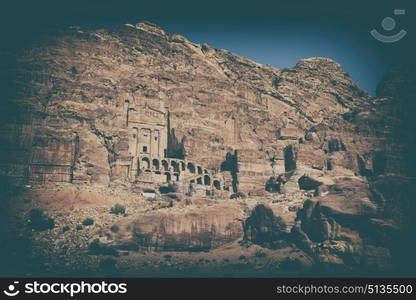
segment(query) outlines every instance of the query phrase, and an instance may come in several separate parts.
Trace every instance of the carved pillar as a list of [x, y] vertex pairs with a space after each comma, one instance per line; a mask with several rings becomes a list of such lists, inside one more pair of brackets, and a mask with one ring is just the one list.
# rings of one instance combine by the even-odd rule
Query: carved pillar
[[139, 166], [138, 161], [139, 161], [139, 157], [136, 156], [135, 158], [134, 156], [131, 162], [130, 177], [131, 181], [132, 179], [133, 181], [138, 174], [138, 170]]
[[136, 158], [139, 154], [138, 149], [138, 146], [139, 132], [138, 128], [135, 128], [135, 132], [134, 147], [134, 155]]
[[129, 101], [127, 98], [125, 101], [124, 99], [123, 108], [123, 116], [125, 120], [125, 127], [129, 126], [128, 125], [128, 119], [129, 115], [128, 117], [129, 111]]

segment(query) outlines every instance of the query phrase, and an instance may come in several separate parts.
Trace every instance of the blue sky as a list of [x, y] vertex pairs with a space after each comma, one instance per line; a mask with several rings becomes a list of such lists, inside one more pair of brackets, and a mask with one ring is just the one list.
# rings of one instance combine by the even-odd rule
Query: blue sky
[[377, 84], [381, 79], [386, 70], [396, 63], [400, 59], [397, 54], [400, 50], [400, 45], [383, 44], [373, 39], [369, 33], [371, 29], [380, 27], [368, 25], [354, 24], [354, 20], [338, 20], [334, 19], [326, 20], [308, 20], [304, 18], [286, 17], [287, 18], [242, 20], [231, 19], [227, 22], [205, 20], [197, 22], [193, 20], [185, 21], [157, 19], [149, 19], [163, 28], [170, 33], [178, 33], [187, 37], [190, 41], [200, 43], [207, 43], [216, 48], [225, 49], [263, 64], [269, 64], [277, 68], [292, 67], [301, 59], [311, 57], [325, 57], [330, 58], [341, 64], [344, 70], [349, 73], [352, 77], [364, 90], [374, 95]]

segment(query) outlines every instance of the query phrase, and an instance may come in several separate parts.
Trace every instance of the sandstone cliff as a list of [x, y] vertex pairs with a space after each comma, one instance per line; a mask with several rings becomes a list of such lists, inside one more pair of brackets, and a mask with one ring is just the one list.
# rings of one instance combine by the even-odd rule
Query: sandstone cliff
[[[171, 125], [179, 142], [183, 138], [185, 157], [210, 169], [219, 170], [228, 152], [238, 151], [242, 189], [250, 180], [262, 185], [273, 173], [270, 159], [277, 159], [279, 171], [284, 171], [284, 150], [286, 146], [296, 144], [298, 162], [323, 169], [328, 160], [336, 161], [334, 165], [359, 172], [359, 163], [369, 168], [376, 153], [386, 151], [388, 137], [375, 136], [374, 126], [357, 126], [373, 121], [378, 124], [369, 111], [357, 113], [363, 106], [375, 111], [389, 103], [371, 97], [358, 87], [336, 62], [323, 58], [302, 59], [294, 68], [277, 69], [259, 64], [224, 50], [215, 49], [208, 45], [195, 44], [178, 35], [170, 35], [152, 24], [142, 23], [112, 29], [92, 30], [75, 27], [52, 33], [17, 55], [3, 54], [10, 62], [2, 70], [2, 78], [9, 95], [3, 105], [25, 111], [2, 129], [3, 145], [8, 145], [1, 156], [6, 159], [1, 173], [25, 179], [61, 181], [76, 181], [106, 184], [121, 176], [112, 170], [116, 162], [128, 156], [129, 133], [123, 125], [125, 121], [124, 101], [147, 103], [156, 108], [167, 107], [170, 112]], [[401, 156], [396, 148], [391, 160], [386, 161], [387, 171], [397, 172], [394, 160]], [[333, 147], [334, 139], [339, 139], [346, 147]], [[344, 156], [336, 152], [341, 149], [347, 151]], [[6, 167], [14, 163], [14, 170]], [[353, 114], [354, 120], [348, 119]]]
[[[281, 259], [288, 256], [284, 249], [292, 248], [302, 253], [293, 258], [302, 268], [314, 264], [345, 267], [349, 270], [391, 269], [392, 265], [406, 265], [399, 257], [407, 236], [415, 227], [411, 214], [414, 209], [406, 186], [413, 186], [413, 151], [415, 147], [412, 119], [414, 92], [411, 67], [390, 71], [379, 85], [377, 97], [372, 97], [360, 88], [338, 63], [326, 58], [309, 58], [301, 60], [292, 68], [279, 69], [259, 64], [225, 50], [216, 49], [206, 44], [196, 44], [177, 34], [170, 34], [150, 22], [134, 25], [127, 24], [116, 28], [95, 30], [73, 27], [47, 33], [19, 52], [1, 52], [0, 80], [2, 84], [0, 132], [0, 173], [6, 198], [19, 217], [27, 218], [26, 210], [43, 208], [55, 218], [56, 227], [47, 233], [30, 233], [35, 241], [48, 244], [48, 253], [42, 255], [74, 264], [72, 253], [94, 245], [105, 252], [147, 249], [162, 251], [219, 251], [219, 258], [228, 248], [253, 254], [259, 246], [270, 255], [279, 255], [277, 265], [293, 264]], [[136, 140], [142, 129], [129, 125], [152, 120], [152, 129], [162, 134], [150, 137], [149, 144], [159, 143], [156, 160], [140, 158], [134, 153], [140, 147], [146, 154], [148, 146]], [[128, 208], [125, 216], [108, 216], [111, 205], [122, 203]], [[89, 215], [94, 216], [93, 229], [74, 229]], [[84, 260], [87, 252], [82, 252], [75, 265]], [[62, 232], [64, 224], [70, 224], [69, 232]], [[23, 188], [18, 193], [10, 187]], [[49, 262], [52, 269], [58, 262]]]

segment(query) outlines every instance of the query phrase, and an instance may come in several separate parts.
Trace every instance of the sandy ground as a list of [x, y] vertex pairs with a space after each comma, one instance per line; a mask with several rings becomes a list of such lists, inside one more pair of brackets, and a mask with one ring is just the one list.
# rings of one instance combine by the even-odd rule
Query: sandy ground
[[[279, 249], [272, 250], [245, 242], [241, 238], [232, 242], [206, 252], [185, 252], [165, 251], [161, 252], [145, 250], [133, 251], [120, 251], [118, 256], [90, 255], [88, 246], [93, 236], [102, 229], [111, 227], [115, 222], [127, 216], [162, 209], [180, 211], [195, 207], [213, 206], [225, 202], [234, 201], [248, 214], [257, 203], [267, 203], [276, 213], [283, 212], [293, 216], [297, 210], [288, 208], [298, 207], [304, 202], [302, 197], [289, 201], [277, 195], [268, 197], [256, 197], [241, 199], [225, 199], [203, 198], [193, 199], [189, 205], [189, 199], [184, 199], [174, 202], [173, 207], [165, 208], [160, 204], [167, 204], [165, 199], [147, 199], [140, 195], [122, 187], [78, 186], [67, 184], [52, 184], [47, 186], [28, 187], [13, 198], [11, 205], [15, 214], [13, 218], [17, 235], [30, 241], [31, 260], [37, 260], [37, 269], [29, 271], [26, 275], [67, 276], [121, 276], [144, 277], [274, 277], [304, 274], [311, 268], [313, 261], [302, 251], [286, 243]], [[25, 223], [27, 212], [34, 208], [44, 209], [54, 220], [55, 228], [39, 232], [28, 229]], [[110, 208], [117, 203], [126, 206], [126, 215], [117, 215], [110, 213]], [[92, 218], [95, 224], [88, 226], [82, 226], [82, 222], [87, 218]]]

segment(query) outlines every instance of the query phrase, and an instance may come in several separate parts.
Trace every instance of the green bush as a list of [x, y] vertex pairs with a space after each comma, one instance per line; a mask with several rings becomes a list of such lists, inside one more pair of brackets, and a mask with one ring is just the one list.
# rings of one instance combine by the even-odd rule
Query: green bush
[[47, 215], [44, 211], [43, 209], [33, 209], [29, 212], [28, 217], [28, 226], [33, 229], [37, 231], [43, 231], [45, 230], [54, 228], [55, 224], [54, 225], [54, 220]]
[[70, 227], [68, 226], [64, 226], [62, 229], [63, 232], [69, 231], [70, 229]]
[[89, 226], [94, 224], [94, 220], [91, 218], [86, 218], [83, 222], [82, 224], [85, 226]]
[[125, 214], [125, 206], [120, 204], [115, 204], [111, 209], [110, 211], [111, 213], [119, 215], [120, 214]]

